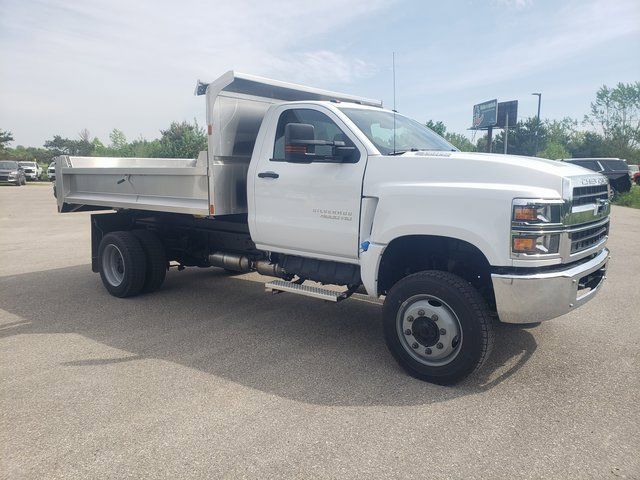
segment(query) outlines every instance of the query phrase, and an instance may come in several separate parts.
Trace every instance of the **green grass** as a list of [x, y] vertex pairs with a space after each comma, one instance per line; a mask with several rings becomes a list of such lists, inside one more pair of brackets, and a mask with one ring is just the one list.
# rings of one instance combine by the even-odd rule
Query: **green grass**
[[640, 186], [634, 185], [630, 192], [620, 194], [615, 196], [613, 200], [613, 204], [623, 206], [640, 209]]

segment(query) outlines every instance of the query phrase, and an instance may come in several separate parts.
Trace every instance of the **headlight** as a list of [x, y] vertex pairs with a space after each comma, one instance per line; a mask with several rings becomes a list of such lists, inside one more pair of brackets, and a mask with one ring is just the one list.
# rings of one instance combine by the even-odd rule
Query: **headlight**
[[14, 176], [18, 174], [18, 171], [11, 171], [9, 175]]
[[514, 225], [529, 225], [552, 224], [560, 224], [561, 218], [563, 200], [520, 199], [513, 200], [512, 221]]
[[542, 257], [551, 257], [559, 255], [561, 233], [562, 229], [562, 215], [564, 200], [558, 199], [514, 199], [512, 208], [511, 225], [511, 250], [513, 258], [525, 258], [529, 256]]

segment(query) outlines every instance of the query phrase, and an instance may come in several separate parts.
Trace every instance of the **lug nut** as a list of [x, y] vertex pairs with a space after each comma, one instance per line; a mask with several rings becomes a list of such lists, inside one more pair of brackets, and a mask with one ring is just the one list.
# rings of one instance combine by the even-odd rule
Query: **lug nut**
[[440, 341], [438, 344], [437, 342], [436, 348], [441, 349], [443, 348], [443, 345]]
[[442, 327], [439, 331], [440, 335], [446, 335], [446, 330], [443, 328]]
[[425, 311], [423, 310], [418, 310], [418, 316], [423, 316], [425, 315]]
[[430, 348], [426, 348], [425, 353], [428, 355], [432, 354], [432, 350]]
[[414, 342], [412, 345], [413, 350], [414, 349], [417, 349], [419, 345], [417, 345], [419, 344]]
[[412, 316], [408, 316], [407, 319], [408, 322], [412, 322], [414, 319], [414, 317]]
[[406, 335], [410, 335], [412, 334], [412, 330], [411, 329], [407, 329], [406, 331], [405, 329], [405, 333]]
[[438, 315], [434, 314], [435, 315], [432, 315], [431, 319], [434, 321], [438, 321], [439, 318]]

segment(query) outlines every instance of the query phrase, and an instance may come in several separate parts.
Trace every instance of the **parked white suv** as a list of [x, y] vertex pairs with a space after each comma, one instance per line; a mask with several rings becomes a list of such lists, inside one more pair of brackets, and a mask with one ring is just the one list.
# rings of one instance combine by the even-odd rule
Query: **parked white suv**
[[34, 161], [20, 161], [19, 164], [24, 170], [25, 176], [27, 180], [31, 180], [33, 181], [38, 180], [42, 172], [42, 168]]

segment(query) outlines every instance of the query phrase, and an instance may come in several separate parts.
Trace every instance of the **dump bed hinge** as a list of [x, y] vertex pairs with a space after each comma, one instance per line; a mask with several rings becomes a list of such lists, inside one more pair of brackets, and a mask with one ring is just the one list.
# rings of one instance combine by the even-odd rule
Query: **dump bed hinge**
[[337, 291], [315, 286], [303, 285], [297, 283], [281, 280], [275, 280], [265, 284], [266, 290], [274, 293], [287, 292], [334, 302], [338, 302], [346, 299], [352, 294], [352, 290], [346, 289], [343, 291]]

